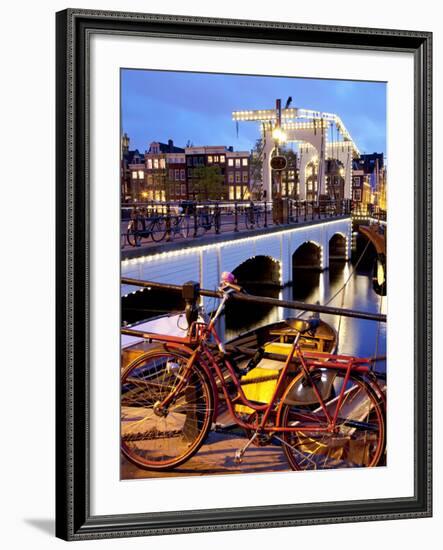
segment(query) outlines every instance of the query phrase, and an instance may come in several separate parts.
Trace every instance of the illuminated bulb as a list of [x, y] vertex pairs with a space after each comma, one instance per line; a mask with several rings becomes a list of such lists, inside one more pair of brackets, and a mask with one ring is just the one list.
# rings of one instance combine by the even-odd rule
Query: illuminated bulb
[[279, 128], [275, 128], [272, 133], [273, 138], [278, 141], [281, 142], [282, 142], [286, 141], [287, 137], [285, 133]]

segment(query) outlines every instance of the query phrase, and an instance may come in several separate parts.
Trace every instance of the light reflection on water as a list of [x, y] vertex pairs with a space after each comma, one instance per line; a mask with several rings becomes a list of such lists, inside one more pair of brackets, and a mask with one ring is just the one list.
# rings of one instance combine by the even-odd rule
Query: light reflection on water
[[[349, 263], [331, 264], [330, 269], [322, 273], [304, 270], [296, 273], [293, 283], [286, 286], [279, 291], [263, 291], [263, 289], [254, 289], [254, 293], [271, 296], [289, 300], [295, 300], [313, 303], [318, 301], [322, 304], [376, 313], [386, 313], [387, 297], [380, 297], [373, 291], [371, 274], [366, 272], [353, 272], [353, 266]], [[322, 319], [332, 325], [339, 333], [339, 352], [364, 357], [386, 354], [386, 323], [322, 314]], [[225, 326], [220, 328], [226, 340], [231, 339], [242, 332], [290, 317], [297, 316], [301, 311], [276, 307], [270, 309], [257, 307], [249, 308], [237, 303], [226, 310]], [[351, 274], [349, 281], [341, 292], [330, 302], [329, 301], [344, 284]], [[386, 364], [382, 362], [377, 364], [377, 370], [384, 370]]]

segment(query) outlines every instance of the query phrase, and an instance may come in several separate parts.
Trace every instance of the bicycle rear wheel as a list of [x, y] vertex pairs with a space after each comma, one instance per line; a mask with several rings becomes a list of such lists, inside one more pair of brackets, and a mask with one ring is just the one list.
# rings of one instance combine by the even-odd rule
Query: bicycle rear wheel
[[196, 364], [193, 368], [185, 385], [177, 394], [163, 415], [155, 414], [154, 405], [168, 396], [176, 387], [180, 380], [188, 358], [160, 346], [149, 351], [131, 363], [124, 369], [121, 380], [121, 450], [128, 460], [143, 469], [158, 470], [167, 470], [178, 466], [186, 461], [198, 450], [208, 433], [212, 422], [214, 402], [211, 384], [205, 371]]
[[159, 242], [163, 240], [165, 238], [166, 234], [166, 223], [164, 219], [162, 218], [158, 218], [158, 219], [154, 221], [151, 227], [151, 237], [154, 242]]
[[255, 221], [253, 212], [249, 211], [251, 210], [246, 210], [245, 213], [245, 225], [246, 229], [253, 229], [254, 227], [254, 223]]
[[[300, 430], [282, 433], [283, 450], [292, 469], [297, 470], [325, 469], [359, 467], [373, 467], [379, 465], [384, 455], [386, 436], [386, 431], [383, 407], [379, 398], [369, 384], [357, 375], [351, 375], [338, 413], [336, 431], [332, 433], [325, 431], [328, 426], [326, 415], [321, 407], [307, 407], [283, 404], [280, 417], [280, 426], [300, 427]], [[344, 372], [338, 371], [335, 381], [335, 397], [331, 397], [325, 404], [331, 418], [335, 412], [339, 395], [344, 383]]]
[[262, 224], [261, 223], [261, 214], [259, 210], [257, 210], [255, 217], [255, 223], [257, 228], [260, 228]]
[[211, 230], [212, 226], [212, 220], [213, 222], [211, 215], [208, 213], [204, 212], [200, 214], [199, 225], [200, 229], [201, 228], [203, 233], [207, 233], [206, 232]]

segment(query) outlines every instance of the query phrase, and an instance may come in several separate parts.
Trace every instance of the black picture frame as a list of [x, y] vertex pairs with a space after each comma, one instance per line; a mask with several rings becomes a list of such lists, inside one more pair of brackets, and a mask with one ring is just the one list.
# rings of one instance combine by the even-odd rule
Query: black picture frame
[[[428, 517], [432, 515], [431, 410], [432, 297], [431, 292], [431, 228], [432, 48], [432, 33], [411, 31], [312, 25], [290, 23], [200, 18], [195, 17], [69, 9], [56, 14], [56, 136], [56, 231], [56, 292], [57, 296], [56, 317], [56, 536], [67, 540], [261, 528], [332, 523]], [[226, 509], [91, 516], [89, 501], [89, 377], [89, 226], [89, 39], [95, 33], [177, 37], [181, 38], [297, 45], [331, 48], [347, 48], [412, 53], [414, 57], [415, 107], [414, 165], [415, 205], [414, 233], [415, 291], [415, 322], [414, 467], [415, 489], [413, 497], [369, 500], [247, 507]]]

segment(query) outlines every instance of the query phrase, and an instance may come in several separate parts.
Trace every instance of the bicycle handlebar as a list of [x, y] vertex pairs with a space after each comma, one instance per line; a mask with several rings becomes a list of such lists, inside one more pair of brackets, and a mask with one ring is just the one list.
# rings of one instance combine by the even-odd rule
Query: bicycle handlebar
[[236, 284], [228, 282], [222, 282], [220, 285], [219, 290], [222, 292], [226, 292], [226, 289], [230, 290], [232, 292], [241, 292], [243, 291], [242, 287]]

